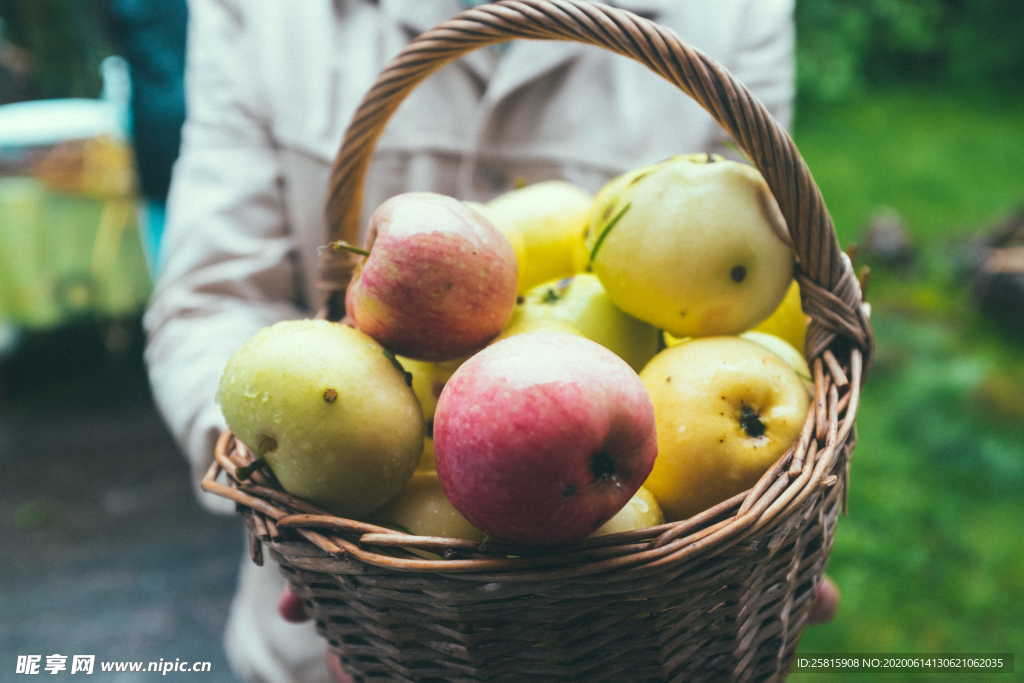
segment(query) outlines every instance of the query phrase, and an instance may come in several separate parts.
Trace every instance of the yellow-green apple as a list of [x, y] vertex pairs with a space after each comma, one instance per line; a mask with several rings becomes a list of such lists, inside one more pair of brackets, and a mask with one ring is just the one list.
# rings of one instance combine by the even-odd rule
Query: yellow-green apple
[[417, 471], [436, 471], [436, 467], [432, 434], [432, 425], [429, 432], [425, 438], [422, 451], [417, 466]]
[[518, 304], [515, 308], [508, 324], [495, 341], [496, 342], [509, 337], [530, 332], [544, 330], [559, 331], [571, 334], [581, 334], [578, 330], [566, 321], [553, 317], [545, 310]]
[[766, 318], [782, 299], [794, 268], [784, 220], [766, 183], [755, 168], [711, 155], [690, 155], [663, 162], [633, 175], [617, 192], [607, 194], [603, 205], [592, 208], [600, 224], [589, 232], [592, 271], [597, 274], [613, 302], [624, 311], [678, 337], [738, 334]]
[[570, 183], [562, 181], [544, 181], [513, 190], [497, 197], [486, 204], [485, 215], [514, 242], [516, 234], [522, 241], [523, 249], [519, 266], [518, 292], [522, 293], [540, 283], [575, 272], [575, 258], [582, 245], [583, 234], [591, 204], [591, 195]]
[[683, 520], [753, 485], [760, 476], [793, 444], [802, 427], [810, 401], [800, 378], [781, 358], [756, 343], [736, 337], [697, 338], [662, 351], [639, 374], [653, 402], [657, 424], [658, 456], [650, 476], [643, 485], [655, 495], [667, 520]]
[[743, 333], [739, 336], [755, 343], [773, 352], [789, 365], [806, 384], [812, 382], [811, 372], [804, 355], [785, 340], [777, 336], [754, 330]]
[[597, 536], [649, 528], [664, 523], [664, 517], [656, 499], [646, 488], [641, 487], [622, 509], [595, 531], [592, 535]]
[[217, 397], [228, 426], [243, 443], [266, 461], [286, 491], [341, 515], [359, 517], [381, 506], [400, 491], [414, 471], [422, 449], [424, 425], [420, 407], [402, 372], [378, 343], [352, 327], [321, 320], [300, 320], [277, 323], [261, 330], [232, 355], [222, 375]]
[[509, 337], [486, 348], [461, 365], [446, 385], [439, 400], [434, 423], [434, 442], [438, 476], [451, 503], [475, 526], [498, 539], [530, 545], [550, 545], [575, 542], [592, 533], [625, 505], [650, 471], [656, 452], [653, 410], [637, 374], [624, 361], [604, 347], [582, 337], [559, 332], [541, 331]]
[[659, 347], [658, 331], [653, 327], [621, 311], [609, 298], [597, 277], [591, 273], [580, 273], [575, 275], [546, 283], [529, 290], [520, 306], [528, 316], [541, 317], [547, 316], [570, 324], [584, 336], [613, 351], [638, 372], [655, 355]]
[[421, 407], [425, 421], [429, 421], [433, 419], [436, 404], [444, 385], [457, 368], [466, 359], [458, 358], [453, 360], [436, 362], [417, 360], [401, 356], [396, 356], [397, 360], [403, 368], [411, 377], [411, 386]]
[[436, 472], [428, 471], [420, 471], [415, 473], [398, 496], [382, 508], [375, 516], [387, 525], [394, 525], [413, 535], [483, 540], [484, 534], [468, 522], [454, 507], [445, 495]]
[[802, 309], [799, 287], [795, 279], [789, 286], [782, 301], [770, 315], [753, 328], [755, 331], [767, 333], [783, 339], [802, 353], [804, 351], [808, 318]]
[[449, 360], [467, 355], [487, 344], [502, 331], [510, 316], [516, 299], [517, 266], [512, 245], [486, 218], [456, 199], [435, 193], [415, 192], [395, 196], [381, 204], [370, 219], [370, 253], [358, 267], [346, 295], [346, 311], [356, 327], [396, 353], [422, 360]]

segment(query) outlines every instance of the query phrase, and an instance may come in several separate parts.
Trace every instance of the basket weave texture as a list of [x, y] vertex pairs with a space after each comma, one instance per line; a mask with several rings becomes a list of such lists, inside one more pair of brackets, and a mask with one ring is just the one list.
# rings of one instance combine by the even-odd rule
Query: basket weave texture
[[[576, 41], [607, 49], [643, 63], [701, 104], [735, 140], [765, 177], [788, 223], [804, 310], [812, 317], [805, 350], [813, 371], [814, 399], [799, 439], [752, 488], [692, 518], [647, 529], [589, 539], [573, 547], [542, 551], [455, 539], [420, 537], [327, 513], [284, 492], [268, 471], [253, 467], [253, 454], [229, 432], [222, 435], [202, 488], [235, 501], [250, 530], [253, 562], [262, 563], [264, 544], [315, 619], [318, 629], [357, 680], [521, 681], [546, 680], [624, 681], [765, 680], [781, 678], [788, 670], [832, 544], [838, 515], [844, 510], [859, 391], [872, 344], [869, 311], [849, 259], [841, 251], [821, 194], [790, 137], [728, 72], [657, 24], [620, 9], [576, 0], [506, 0], [467, 11], [419, 36], [386, 67], [355, 113], [333, 167], [328, 198], [329, 242], [356, 240], [365, 172], [382, 129], [403, 98], [427, 75], [472, 49], [515, 38]], [[325, 250], [321, 273], [325, 317], [337, 319], [355, 261], [347, 251]]]

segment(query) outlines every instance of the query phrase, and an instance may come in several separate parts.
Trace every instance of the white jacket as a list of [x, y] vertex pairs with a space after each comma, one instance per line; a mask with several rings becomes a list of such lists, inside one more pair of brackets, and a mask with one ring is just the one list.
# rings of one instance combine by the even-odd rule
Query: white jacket
[[[386, 62], [413, 36], [458, 12], [464, 5], [456, 0], [265, 0], [191, 0], [187, 76], [188, 115], [172, 187], [162, 269], [144, 322], [149, 336], [146, 358], [156, 402], [199, 479], [209, 464], [213, 441], [223, 422], [214, 400], [218, 378], [229, 355], [258, 329], [275, 321], [312, 315], [317, 247], [325, 241], [324, 201], [328, 170], [353, 110]], [[368, 175], [364, 214], [391, 195], [410, 190], [433, 190], [472, 200], [485, 200], [509, 188], [515, 180], [566, 179], [594, 192], [614, 174], [679, 153], [711, 150], [735, 157], [719, 127], [689, 98], [636, 63], [603, 50], [573, 43], [519, 41], [474, 52], [430, 77], [405, 101], [386, 129]], [[621, 0], [613, 4], [650, 16], [723, 64], [755, 93], [785, 127], [791, 119], [793, 90], [792, 0]], [[228, 627], [227, 652], [238, 674], [253, 681], [324, 681], [323, 644], [309, 625], [289, 625], [276, 616], [275, 605], [283, 583], [275, 567], [257, 569], [245, 558]], [[200, 500], [214, 509], [231, 510], [232, 506], [204, 494]]]

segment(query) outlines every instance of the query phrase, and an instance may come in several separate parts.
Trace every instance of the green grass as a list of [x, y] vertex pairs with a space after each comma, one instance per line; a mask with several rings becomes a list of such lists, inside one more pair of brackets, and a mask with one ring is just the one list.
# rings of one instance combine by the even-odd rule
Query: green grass
[[967, 235], [974, 234], [1024, 200], [1024, 135], [1024, 98], [949, 92], [937, 87], [910, 91], [882, 91], [853, 103], [802, 108], [794, 136], [823, 191], [844, 244], [862, 239], [863, 224], [878, 205], [893, 206], [902, 213], [921, 253], [916, 269], [904, 274], [878, 272], [871, 289], [878, 349], [858, 419], [859, 439], [854, 459], [848, 516], [841, 520], [829, 570], [843, 592], [842, 608], [835, 622], [806, 631], [802, 652], [1012, 652], [1024, 643], [1024, 555], [1020, 532], [1024, 507], [1024, 345], [982, 318], [976, 311], [956, 264], [956, 250]]
[[1024, 172], [1024, 93], [954, 92], [938, 86], [879, 91], [852, 103], [799, 106], [794, 137], [823, 192], [843, 243], [861, 240], [863, 223], [879, 205], [895, 206], [907, 217], [912, 234], [919, 239], [966, 234], [1024, 200], [1021, 182]]

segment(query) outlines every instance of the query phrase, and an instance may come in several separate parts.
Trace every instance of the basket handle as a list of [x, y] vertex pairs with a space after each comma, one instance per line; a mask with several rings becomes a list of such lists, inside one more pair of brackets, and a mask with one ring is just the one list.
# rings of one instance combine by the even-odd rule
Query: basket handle
[[[848, 257], [840, 250], [833, 223], [817, 185], [788, 133], [776, 122], [761, 103], [724, 68], [699, 51], [683, 43], [671, 30], [622, 9], [578, 0], [503, 0], [464, 11], [414, 39], [392, 60], [363, 99], [347, 129], [330, 174], [326, 208], [329, 241], [357, 239], [366, 169], [385, 125], [404, 98], [427, 76], [470, 50], [516, 38], [575, 41], [601, 47], [640, 62], [693, 98], [728, 132], [761, 172], [777, 201], [791, 232], [804, 311], [813, 319], [807, 335], [806, 355], [816, 359], [839, 338], [835, 353], [845, 359], [851, 344], [867, 356], [873, 347], [873, 335], [859, 284]], [[319, 283], [325, 294], [327, 317], [337, 317], [354, 262], [350, 254], [325, 248]]]

